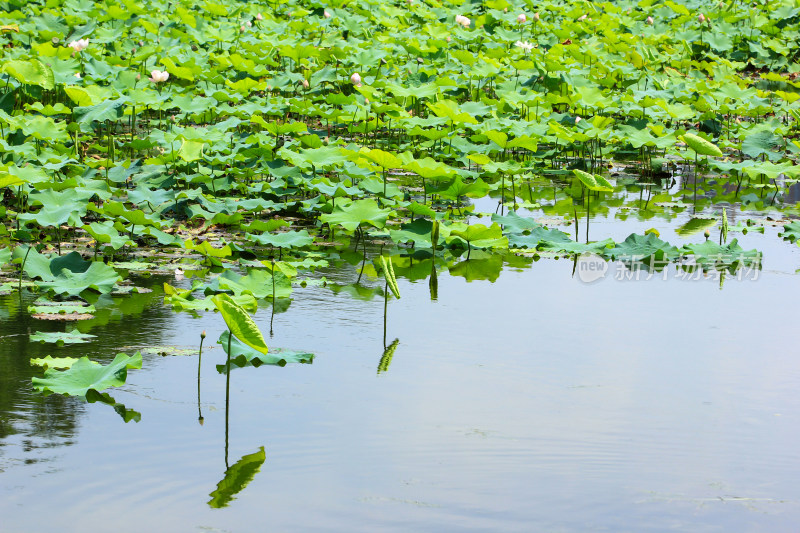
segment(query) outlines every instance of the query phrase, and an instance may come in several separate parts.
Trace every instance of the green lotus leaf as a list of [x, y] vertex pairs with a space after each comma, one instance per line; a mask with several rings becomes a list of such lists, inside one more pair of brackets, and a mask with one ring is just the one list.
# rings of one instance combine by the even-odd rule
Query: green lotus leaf
[[777, 135], [773, 131], [766, 129], [761, 129], [747, 135], [742, 143], [741, 148], [742, 153], [754, 159], [764, 155], [772, 161], [781, 159], [784, 142], [783, 138]]
[[525, 232], [542, 226], [533, 219], [519, 216], [515, 211], [509, 211], [508, 215], [502, 216], [504, 215], [492, 214], [491, 221], [496, 222], [502, 225], [505, 233], [516, 233], [520, 234]]
[[[70, 344], [85, 343], [96, 337], [95, 335], [81, 333], [76, 330], [69, 332], [37, 332], [34, 334], [30, 335], [29, 339], [31, 342], [52, 343], [59, 345]], [[48, 365], [52, 367], [54, 365]]]
[[37, 85], [47, 90], [51, 90], [55, 88], [55, 80], [52, 68], [51, 68], [38, 59], [31, 59], [27, 60], [13, 60], [7, 61], [0, 67], [0, 71], [13, 77], [20, 82], [29, 85]]
[[643, 261], [648, 258], [652, 257], [658, 261], [674, 259], [680, 255], [680, 251], [674, 246], [666, 242], [661, 240], [652, 232], [646, 235], [632, 234], [627, 237], [624, 242], [618, 244], [612, 249], [605, 251], [604, 255], [613, 259], [629, 261]]
[[291, 248], [289, 247], [300, 248], [313, 244], [313, 237], [310, 236], [307, 230], [302, 230], [298, 231], [291, 231], [279, 233], [265, 233], [260, 235], [246, 234], [245, 238], [256, 243], [267, 246], [273, 246], [283, 248]]
[[127, 369], [139, 369], [142, 365], [142, 355], [138, 352], [131, 356], [120, 352], [109, 365], [102, 365], [89, 360], [88, 357], [82, 357], [68, 369], [63, 371], [48, 369], [45, 373], [43, 378], [32, 378], [32, 384], [37, 390], [74, 396], [86, 396], [89, 390], [100, 392], [108, 388], [124, 385], [127, 380]]
[[92, 289], [102, 293], [107, 293], [112, 291], [116, 283], [122, 279], [113, 268], [100, 262], [92, 262], [88, 269], [83, 272], [76, 272], [66, 269], [62, 269], [60, 273], [52, 280], [44, 280], [38, 284], [43, 287], [51, 290], [56, 294], [65, 294], [71, 296], [77, 296], [85, 290]]
[[384, 169], [395, 168], [400, 168], [402, 165], [402, 161], [393, 154], [379, 149], [374, 149], [362, 148], [357, 154], [365, 156], [370, 160], [379, 166]]
[[705, 139], [696, 135], [690, 133], [686, 133], [681, 137], [686, 144], [699, 155], [714, 156], [718, 157], [724, 155], [716, 145]]
[[71, 357], [59, 357], [55, 358], [51, 356], [47, 356], [43, 358], [34, 358], [30, 359], [30, 364], [33, 366], [39, 366], [45, 369], [51, 368], [60, 369], [69, 369], [80, 359]]
[[[277, 348], [270, 349], [269, 353], [264, 353], [247, 346], [235, 337], [230, 339], [231, 345], [231, 368], [258, 367], [262, 365], [270, 365], [283, 367], [287, 364], [308, 364], [313, 363], [314, 355], [308, 352], [288, 350]], [[220, 336], [218, 341], [227, 355], [229, 335], [229, 331], [225, 330]], [[225, 374], [227, 370], [227, 364], [220, 364], [215, 366], [220, 374]]]
[[211, 499], [207, 504], [212, 508], [224, 508], [233, 500], [234, 496], [243, 490], [250, 482], [259, 471], [266, 458], [264, 449], [262, 446], [258, 452], [244, 456], [229, 468], [227, 469], [223, 478], [217, 485], [217, 489], [210, 493]]
[[693, 255], [696, 264], [730, 267], [732, 266], [736, 268], [741, 265], [750, 265], [761, 266], [762, 254], [757, 249], [748, 250], [744, 250], [738, 243], [737, 239], [733, 239], [730, 243], [720, 245], [710, 240], [707, 240], [700, 244], [688, 244], [684, 246], [686, 252]]
[[585, 172], [578, 169], [574, 169], [573, 172], [575, 175], [588, 190], [600, 192], [613, 192], [614, 189], [613, 185], [600, 175], [596, 175]]
[[483, 180], [479, 178], [473, 182], [469, 183], [465, 183], [459, 175], [447, 187], [436, 191], [442, 198], [448, 199], [457, 200], [463, 196], [475, 198], [479, 198], [485, 196], [489, 191], [490, 187]]
[[463, 229], [454, 229], [456, 225], [451, 226], [449, 242], [453, 242], [453, 237], [457, 237], [464, 240], [473, 248], [507, 248], [509, 243], [508, 238], [502, 235], [502, 231], [499, 224], [494, 223], [490, 226], [486, 226], [481, 224], [473, 224], [463, 227]]
[[193, 140], [183, 140], [180, 149], [178, 150], [178, 154], [185, 162], [192, 162], [203, 159], [203, 150], [205, 143], [201, 141]]
[[783, 226], [783, 231], [777, 235], [790, 242], [798, 242], [798, 239], [800, 239], [800, 221], [793, 221], [788, 223]]
[[[165, 305], [171, 305], [173, 309], [192, 312], [205, 311], [212, 311], [217, 309], [216, 305], [210, 297], [206, 298], [195, 298], [184, 295], [176, 294], [165, 295], [164, 301]], [[256, 298], [250, 294], [241, 294], [243, 295], [233, 296], [235, 303], [244, 309], [253, 312], [257, 311], [258, 305]]]
[[249, 294], [256, 298], [290, 298], [292, 291], [291, 279], [280, 271], [275, 273], [274, 285], [276, 290], [273, 295], [273, 275], [263, 270], [253, 269], [246, 275], [241, 275], [231, 270], [227, 270], [208, 284], [205, 289], [206, 292], [232, 291], [236, 296]]
[[27, 252], [24, 269], [31, 278], [41, 278], [40, 286], [51, 289], [57, 294], [66, 294], [72, 296], [76, 296], [84, 290], [91, 288], [103, 293], [110, 292], [114, 286], [121, 278], [113, 268], [101, 262], [95, 262], [85, 261], [78, 252], [73, 251], [63, 256], [50, 257], [40, 254], [33, 247], [28, 254], [28, 247], [20, 246], [14, 249], [13, 257], [21, 263]]
[[120, 119], [123, 115], [124, 106], [127, 102], [127, 98], [122, 97], [114, 100], [107, 100], [95, 105], [84, 107], [77, 107], [73, 110], [78, 123], [82, 125], [83, 131], [91, 131], [91, 124], [94, 122], [101, 122], [110, 121], [115, 122]]
[[219, 294], [211, 298], [221, 314], [232, 334], [248, 346], [262, 353], [268, 353], [268, 348], [260, 330], [247, 311], [238, 305], [231, 297], [226, 294]]
[[371, 199], [363, 199], [354, 201], [344, 205], [338, 202], [332, 213], [320, 216], [321, 222], [342, 227], [348, 231], [354, 231], [362, 224], [369, 224], [379, 229], [384, 227], [388, 218], [393, 211], [387, 208], [381, 208], [375, 200]]
[[403, 164], [403, 168], [411, 172], [413, 172], [424, 178], [429, 179], [444, 178], [452, 176], [457, 173], [455, 169], [430, 157], [426, 157], [422, 159], [413, 159]]

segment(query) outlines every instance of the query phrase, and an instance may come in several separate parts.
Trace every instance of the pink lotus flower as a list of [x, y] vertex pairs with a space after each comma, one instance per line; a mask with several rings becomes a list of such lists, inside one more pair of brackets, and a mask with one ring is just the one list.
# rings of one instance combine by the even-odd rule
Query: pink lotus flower
[[332, 15], [326, 10], [324, 10], [324, 18], [328, 19], [331, 18]]
[[463, 15], [457, 15], [456, 18], [456, 22], [466, 28], [468, 28], [471, 24], [471, 20], [467, 17]]
[[652, 16], [648, 16], [646, 20], [646, 22], [648, 25], [652, 25], [654, 24], [654, 20]]
[[79, 39], [71, 42], [67, 45], [71, 48], [76, 52], [80, 52], [87, 48], [89, 44], [89, 38]]
[[257, 13], [256, 17], [255, 17], [257, 21], [262, 21], [263, 19], [263, 17], [261, 13]]
[[151, 72], [151, 76], [149, 79], [151, 82], [156, 83], [166, 82], [169, 77], [169, 73], [165, 71], [153, 70]]
[[521, 14], [516, 18], [518, 24], [524, 24], [527, 20], [527, 18], [525, 14]]
[[361, 80], [362, 82], [360, 75], [357, 73], [353, 73], [350, 78], [351, 83], [357, 87], [361, 87]]

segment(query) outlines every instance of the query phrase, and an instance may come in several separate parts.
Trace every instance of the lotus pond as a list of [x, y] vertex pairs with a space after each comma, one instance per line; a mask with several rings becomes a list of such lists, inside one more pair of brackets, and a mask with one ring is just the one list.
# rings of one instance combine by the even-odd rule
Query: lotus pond
[[51, 0], [1, 2], [0, 108], [0, 514], [2, 531], [266, 531], [794, 531], [799, 518], [800, 371], [790, 334], [800, 306], [792, 296], [799, 266], [800, 3], [792, 0], [765, 3], [669, 1], [582, 2], [305, 0], [281, 3]]

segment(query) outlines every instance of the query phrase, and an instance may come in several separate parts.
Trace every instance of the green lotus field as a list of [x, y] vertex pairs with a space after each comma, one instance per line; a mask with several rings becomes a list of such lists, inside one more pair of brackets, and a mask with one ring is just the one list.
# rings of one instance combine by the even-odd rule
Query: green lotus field
[[[0, 342], [0, 480], [8, 478], [0, 512], [13, 531], [85, 531], [116, 515], [129, 517], [116, 530], [210, 530], [789, 531], [800, 515], [800, 495], [790, 481], [800, 470], [796, 454], [798, 368], [783, 356], [794, 349], [781, 328], [798, 313], [793, 297], [800, 260], [800, 1], [764, 2], [428, 0], [234, 1], [8, 0], [0, 2]], [[72, 526], [47, 523], [39, 505], [58, 510]], [[204, 477], [210, 447], [220, 459], [226, 459]], [[761, 451], [749, 477], [746, 457]]]

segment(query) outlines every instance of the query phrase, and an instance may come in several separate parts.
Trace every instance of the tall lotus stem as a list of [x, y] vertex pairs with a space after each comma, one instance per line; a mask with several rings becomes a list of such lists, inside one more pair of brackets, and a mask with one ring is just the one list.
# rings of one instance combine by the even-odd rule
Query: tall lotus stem
[[202, 330], [200, 337], [201, 339], [200, 343], [198, 359], [197, 387], [198, 416], [198, 422], [203, 426], [204, 420], [201, 410], [200, 396], [201, 378], [201, 371], [202, 349], [204, 340], [206, 337], [206, 331]]

